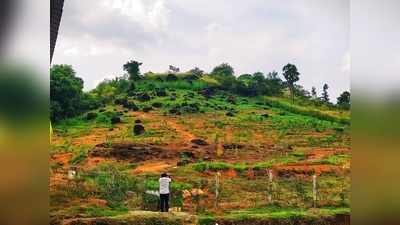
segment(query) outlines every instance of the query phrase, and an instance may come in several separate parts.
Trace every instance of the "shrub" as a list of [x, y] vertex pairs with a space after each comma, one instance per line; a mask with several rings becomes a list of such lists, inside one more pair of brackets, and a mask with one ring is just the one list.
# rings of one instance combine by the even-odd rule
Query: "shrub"
[[167, 81], [177, 81], [178, 79], [178, 77], [174, 74], [168, 74], [166, 78]]
[[139, 109], [139, 108], [135, 103], [133, 100], [128, 100], [123, 106], [128, 109], [134, 111], [138, 111]]
[[96, 118], [97, 117], [97, 113], [93, 112], [89, 112], [88, 114], [87, 112], [86, 119], [88, 120], [92, 120]]
[[137, 191], [138, 189], [137, 184], [137, 180], [133, 177], [124, 172], [119, 171], [114, 165], [110, 164], [103, 164], [96, 169], [88, 173], [88, 177], [93, 180], [102, 198], [106, 199], [109, 202], [110, 206], [117, 205], [123, 201], [125, 197], [127, 191]]
[[86, 160], [87, 156], [87, 151], [83, 150], [81, 150], [68, 162], [72, 165], [76, 165]]

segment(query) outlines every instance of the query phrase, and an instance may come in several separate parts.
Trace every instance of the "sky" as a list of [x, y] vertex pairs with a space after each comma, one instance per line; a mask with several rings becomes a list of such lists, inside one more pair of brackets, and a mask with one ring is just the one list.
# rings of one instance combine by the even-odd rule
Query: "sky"
[[348, 0], [323, 1], [319, 0], [288, 0], [284, 1], [270, 0], [216, 0], [212, 1], [196, 0], [67, 0], [65, 4], [58, 40], [52, 64], [70, 64], [84, 81], [85, 90], [94, 89], [99, 82], [105, 79], [123, 75], [122, 64], [132, 59], [143, 62], [141, 69], [142, 73], [150, 71], [155, 72], [166, 72], [169, 65], [177, 66], [183, 71], [198, 67], [208, 72], [221, 63], [229, 63], [234, 69], [236, 75], [258, 72], [268, 73], [274, 70], [281, 74], [283, 66], [288, 63], [295, 64], [301, 74], [299, 84], [310, 90], [314, 85], [321, 94], [323, 84], [327, 82], [332, 102], [342, 92], [350, 89], [350, 48], [349, 44], [350, 12], [350, 4]]

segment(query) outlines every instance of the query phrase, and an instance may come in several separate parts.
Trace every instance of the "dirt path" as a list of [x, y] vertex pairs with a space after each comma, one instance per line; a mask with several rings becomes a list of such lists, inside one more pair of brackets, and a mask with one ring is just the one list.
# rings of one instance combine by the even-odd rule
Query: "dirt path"
[[171, 120], [167, 120], [166, 122], [168, 126], [176, 131], [180, 135], [184, 142], [190, 142], [191, 140], [196, 138], [193, 134], [184, 129], [182, 125], [179, 124], [175, 121]]
[[170, 118], [161, 117], [161, 116], [151, 113], [139, 112], [133, 112], [132, 115], [139, 118], [139, 119], [148, 120], [160, 120], [170, 128], [174, 130], [179, 134], [182, 141], [186, 143], [190, 143], [191, 140], [196, 138], [197, 137], [185, 129], [182, 125], [177, 122], [176, 119]]
[[145, 173], [150, 172], [161, 172], [173, 167], [176, 165], [176, 161], [175, 163], [171, 162], [158, 161], [156, 162], [146, 162], [134, 169], [133, 172], [135, 174]]

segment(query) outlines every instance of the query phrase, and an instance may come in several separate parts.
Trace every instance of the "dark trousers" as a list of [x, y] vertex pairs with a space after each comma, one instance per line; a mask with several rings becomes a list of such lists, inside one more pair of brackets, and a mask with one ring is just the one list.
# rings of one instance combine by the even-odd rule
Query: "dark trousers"
[[169, 210], [169, 194], [160, 194], [160, 208], [161, 212], [168, 212]]

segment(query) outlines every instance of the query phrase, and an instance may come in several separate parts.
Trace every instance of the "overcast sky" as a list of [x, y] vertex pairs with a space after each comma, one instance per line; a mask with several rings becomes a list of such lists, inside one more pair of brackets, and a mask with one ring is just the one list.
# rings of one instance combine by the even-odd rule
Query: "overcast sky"
[[123, 75], [122, 66], [127, 60], [134, 59], [144, 63], [140, 71], [166, 72], [168, 65], [175, 65], [185, 71], [197, 66], [206, 71], [225, 61], [234, 67], [236, 75], [260, 71], [266, 73], [275, 70], [281, 75], [282, 67], [289, 62], [297, 66], [301, 75], [299, 83], [309, 90], [314, 85], [320, 93], [324, 83], [328, 83], [332, 102], [342, 92], [350, 89], [349, 16], [349, 0], [324, 1], [318, 0], [288, 0], [284, 1], [272, 0], [217, 0], [211, 1], [195, 0], [67, 0], [65, 6], [58, 41], [53, 61], [54, 64], [72, 64], [78, 76], [83, 78], [86, 90], [92, 89], [103, 79]]

